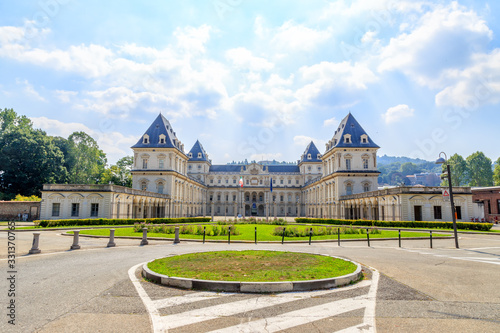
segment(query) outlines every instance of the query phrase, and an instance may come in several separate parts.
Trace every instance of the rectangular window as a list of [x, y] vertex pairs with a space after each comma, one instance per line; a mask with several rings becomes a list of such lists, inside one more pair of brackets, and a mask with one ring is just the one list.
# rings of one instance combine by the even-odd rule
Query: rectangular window
[[220, 178], [218, 181], [218, 184], [222, 183], [221, 182]]
[[363, 159], [363, 167], [365, 170], [368, 169], [368, 159]]
[[148, 167], [148, 160], [147, 159], [143, 159], [143, 169], [147, 169]]
[[500, 200], [497, 200], [497, 214], [500, 214]]
[[210, 179], [210, 183], [214, 184], [213, 183], [213, 179]]
[[236, 195], [233, 195], [233, 201], [236, 201]]
[[298, 185], [299, 184], [299, 180], [296, 180], [296, 184]]
[[213, 195], [210, 195], [210, 199], [208, 200], [212, 201], [213, 199]]
[[229, 180], [227, 178], [226, 180], [226, 184], [228, 184]]
[[273, 179], [273, 184], [276, 184], [276, 179]]
[[91, 217], [98, 217], [99, 205], [98, 203], [92, 203], [91, 206]]
[[346, 170], [351, 170], [351, 161], [350, 159], [346, 159]]
[[218, 202], [219, 200], [220, 202], [221, 197], [219, 194], [217, 197]]
[[280, 181], [280, 184], [283, 184], [284, 182], [282, 178]]
[[455, 206], [456, 215], [456, 219], [459, 220], [463, 219], [462, 218], [461, 206]]
[[282, 194], [280, 197], [280, 201], [283, 202], [284, 201], [284, 197]]
[[289, 178], [288, 183], [289, 184], [291, 184], [291, 180]]
[[52, 216], [60, 216], [60, 203], [53, 203], [52, 206]]
[[233, 179], [233, 184], [236, 184], [236, 179]]
[[164, 168], [164, 161], [165, 160], [161, 159], [159, 161], [159, 168], [162, 169]]
[[436, 220], [438, 219], [442, 219], [442, 213], [441, 206], [435, 206], [433, 207], [434, 211], [434, 219]]
[[79, 203], [72, 203], [72, 207], [71, 214], [72, 217], [76, 217], [79, 216]]
[[163, 184], [159, 184], [158, 187], [158, 192], [159, 194], [163, 194], [164, 189], [164, 185]]

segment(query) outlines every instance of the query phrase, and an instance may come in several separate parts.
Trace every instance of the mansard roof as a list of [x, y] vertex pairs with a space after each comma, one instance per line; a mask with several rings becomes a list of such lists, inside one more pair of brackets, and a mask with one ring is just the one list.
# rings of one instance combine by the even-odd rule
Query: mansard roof
[[[327, 151], [328, 151], [334, 148], [381, 148], [375, 144], [367, 134], [351, 113], [350, 113], [340, 122], [339, 126], [334, 135], [327, 145]], [[349, 138], [349, 142], [346, 142], [345, 137], [346, 135], [350, 136]], [[363, 142], [362, 137], [366, 138], [366, 142]]]
[[[321, 162], [321, 155], [319, 151], [313, 142], [314, 141], [311, 141], [305, 150], [301, 157], [300, 162], [300, 163], [305, 162]], [[311, 158], [309, 159], [308, 157], [310, 153]]]
[[[188, 154], [188, 156], [191, 156], [188, 161], [195, 161], [210, 162], [208, 159], [208, 155], [199, 141], [200, 140], [197, 140], [191, 149]], [[199, 153], [201, 153], [201, 157], [198, 157]]]
[[[274, 173], [300, 173], [299, 166], [295, 165], [264, 165], [265, 171], [271, 174]], [[237, 165], [211, 165], [209, 171], [210, 173], [214, 172], [241, 173], [242, 169], [245, 171], [249, 164], [245, 165], [235, 164]]]
[[[176, 134], [173, 130], [171, 125], [167, 119], [161, 114], [154, 120], [154, 121], [143, 135], [135, 145], [130, 148], [175, 148], [183, 152], [182, 145], [180, 141], [176, 136]], [[164, 143], [161, 143], [160, 136], [164, 135], [165, 139]], [[147, 144], [144, 139], [144, 138], [146, 135], [148, 138]]]

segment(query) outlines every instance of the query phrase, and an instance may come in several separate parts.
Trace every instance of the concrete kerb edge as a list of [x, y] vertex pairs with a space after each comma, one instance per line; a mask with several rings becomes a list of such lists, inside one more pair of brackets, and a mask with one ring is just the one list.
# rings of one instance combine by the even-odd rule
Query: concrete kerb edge
[[[360, 264], [351, 260], [334, 256], [323, 254], [316, 254], [350, 262], [356, 265], [356, 270], [352, 273], [337, 277], [314, 280], [273, 282], [250, 282], [228, 281], [204, 280], [185, 278], [167, 276], [159, 273], [154, 272], [147, 267], [148, 264], [156, 259], [149, 261], [143, 265], [141, 274], [145, 278], [154, 282], [162, 285], [186, 289], [195, 289], [222, 292], [261, 293], [270, 293], [300, 291], [307, 291], [340, 287], [348, 285], [361, 279], [362, 275], [362, 268]], [[212, 251], [197, 251], [191, 253], [210, 252]]]

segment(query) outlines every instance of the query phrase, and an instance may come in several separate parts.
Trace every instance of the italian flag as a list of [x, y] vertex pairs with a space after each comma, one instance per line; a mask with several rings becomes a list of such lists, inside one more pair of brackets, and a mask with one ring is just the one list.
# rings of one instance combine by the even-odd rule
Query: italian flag
[[239, 181], [240, 187], [243, 187], [243, 181], [242, 176], [240, 176], [240, 180]]

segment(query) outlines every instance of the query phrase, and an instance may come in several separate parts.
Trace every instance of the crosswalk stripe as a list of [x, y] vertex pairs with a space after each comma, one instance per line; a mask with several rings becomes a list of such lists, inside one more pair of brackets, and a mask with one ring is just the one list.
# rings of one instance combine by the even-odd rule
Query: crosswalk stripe
[[154, 304], [157, 309], [167, 308], [166, 307], [192, 303], [200, 301], [228, 296], [235, 295], [235, 293], [228, 293], [206, 292], [199, 292], [180, 296], [176, 296], [164, 299], [157, 300], [153, 301]]
[[[329, 294], [333, 292], [349, 290], [345, 288], [331, 290], [323, 290], [304, 293], [285, 293], [274, 296], [257, 296], [252, 298], [203, 308], [184, 312], [177, 314], [162, 316], [161, 320], [165, 328], [170, 329], [214, 319], [226, 316], [230, 316], [263, 308], [303, 299]], [[367, 285], [365, 284], [349, 286], [359, 288]]]
[[347, 312], [359, 309], [366, 307], [366, 301], [360, 298], [353, 298], [328, 303], [282, 314], [269, 318], [261, 319], [243, 324], [233, 326], [218, 330], [210, 331], [216, 333], [228, 333], [239, 332], [243, 333], [250, 332], [275, 332], [326, 318]]

